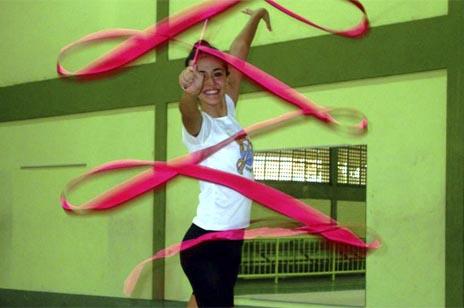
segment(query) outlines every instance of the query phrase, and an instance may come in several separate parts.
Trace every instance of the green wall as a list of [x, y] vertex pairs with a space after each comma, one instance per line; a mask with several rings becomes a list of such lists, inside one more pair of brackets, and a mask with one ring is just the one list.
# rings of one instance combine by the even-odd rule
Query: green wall
[[[44, 120], [35, 120], [0, 124], [1, 171], [0, 184], [0, 273], [0, 288], [64, 293], [121, 297], [123, 281], [134, 265], [152, 253], [153, 205], [153, 196], [149, 194], [129, 204], [122, 210], [99, 215], [80, 216], [67, 214], [60, 207], [59, 196], [67, 182], [93, 167], [108, 161], [127, 158], [153, 160], [154, 122], [153, 108], [122, 109], [117, 112], [100, 112], [83, 115], [60, 117]], [[122, 181], [131, 175], [127, 172], [98, 178], [87, 183], [79, 190], [71, 195], [71, 201], [79, 203], [90, 198], [110, 186]], [[142, 276], [140, 288], [133, 294], [140, 298], [152, 298], [150, 269]], [[26, 166], [56, 165], [85, 163], [86, 167], [57, 167], [21, 169]]]
[[[81, 0], [77, 1], [57, 0], [1, 0], [0, 5], [0, 32], [3, 42], [0, 51], [0, 58], [9, 60], [0, 62], [0, 87], [29, 82], [56, 78], [56, 59], [61, 48], [70, 43], [88, 34], [108, 28], [122, 28], [143, 29], [154, 23], [156, 14], [156, 0], [113, 0], [109, 1]], [[75, 53], [66, 58], [65, 67], [73, 70], [81, 67], [106, 51], [115, 44], [105, 44], [100, 47], [93, 47], [87, 50]], [[150, 55], [137, 63], [149, 63], [155, 60], [155, 54], [151, 53]]]

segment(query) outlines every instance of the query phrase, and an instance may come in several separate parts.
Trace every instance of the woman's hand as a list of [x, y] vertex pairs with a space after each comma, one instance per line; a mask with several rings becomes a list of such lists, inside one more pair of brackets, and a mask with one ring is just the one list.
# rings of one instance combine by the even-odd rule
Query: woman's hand
[[247, 8], [242, 11], [242, 12], [248, 15], [253, 16], [257, 16], [263, 19], [266, 24], [267, 29], [270, 31], [272, 31], [269, 14], [267, 10], [263, 8], [258, 9], [254, 10]]
[[203, 85], [204, 76], [197, 71], [195, 66], [189, 66], [180, 73], [179, 78], [179, 86], [183, 89], [185, 93], [194, 96], [198, 96], [201, 92]]

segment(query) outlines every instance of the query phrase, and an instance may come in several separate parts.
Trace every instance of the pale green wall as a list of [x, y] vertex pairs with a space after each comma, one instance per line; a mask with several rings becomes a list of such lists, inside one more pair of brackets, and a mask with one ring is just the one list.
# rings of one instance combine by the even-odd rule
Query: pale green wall
[[[179, 177], [167, 184], [166, 195], [166, 244], [170, 245], [181, 241], [195, 214], [198, 201], [199, 187], [197, 182], [191, 178]], [[181, 300], [187, 300], [192, 292], [187, 279], [181, 269], [178, 256], [170, 258], [167, 262], [165, 284], [165, 293], [166, 299]], [[185, 154], [186, 150], [181, 141], [181, 129], [180, 114], [178, 110], [177, 104], [169, 104], [168, 109], [168, 135], [167, 156], [168, 160], [179, 155]]]
[[[228, 49], [233, 39], [241, 30], [241, 26], [247, 22], [247, 15], [238, 12], [245, 7], [254, 8], [264, 7], [269, 11], [273, 28], [273, 32], [268, 32], [263, 25], [257, 34], [253, 44], [255, 46], [311, 37], [326, 35], [323, 31], [304, 25], [282, 13], [263, 1], [245, 1], [246, 3], [235, 9], [233, 14], [225, 13], [226, 15], [214, 18], [208, 21], [208, 26], [204, 38], [208, 40], [218, 48], [223, 50]], [[373, 27], [445, 15], [448, 13], [448, 0], [391, 0], [387, 1], [379, 0], [363, 0], [362, 2], [367, 11]], [[353, 6], [344, 1], [336, 0], [303, 0], [299, 1], [289, 0], [279, 0], [278, 2], [310, 20], [319, 24], [336, 29], [345, 29], [357, 24], [362, 16], [360, 12]], [[170, 2], [170, 12], [173, 14], [202, 1], [198, 0], [176, 0]], [[174, 42], [170, 46], [170, 59], [184, 58], [187, 51], [186, 44]], [[198, 25], [196, 28], [177, 37], [178, 40], [192, 44], [199, 39], [202, 25]]]
[[[128, 205], [123, 209], [98, 215], [81, 216], [67, 215], [60, 207], [59, 196], [67, 182], [91, 168], [108, 161], [127, 158], [153, 160], [154, 124], [154, 111], [151, 107], [70, 116], [0, 124], [0, 147], [1, 151], [0, 170], [0, 288], [79, 294], [123, 297], [122, 288], [125, 277], [138, 262], [152, 254], [153, 206], [153, 195], [149, 194]], [[110, 183], [120, 182], [126, 177], [126, 173], [113, 175], [88, 182], [84, 189], [71, 195], [71, 202], [82, 200], [82, 192], [88, 197], [93, 196]], [[151, 298], [151, 269], [147, 268], [133, 296], [141, 298]], [[86, 163], [87, 167], [70, 168], [20, 169], [22, 165]]]
[[[77, 1], [65, 0], [0, 0], [0, 35], [2, 39], [2, 47], [0, 51], [0, 78], [0, 87], [26, 82], [57, 78], [56, 69], [56, 61], [60, 49], [66, 45], [90, 33], [110, 28], [124, 28], [143, 29], [155, 23], [156, 9], [156, 0], [81, 0]], [[91, 48], [77, 54], [70, 55], [65, 64], [71, 70], [81, 67], [108, 50], [109, 44], [104, 48]], [[155, 58], [154, 53], [150, 53], [146, 58], [137, 63], [153, 62]]]
[[[253, 138], [255, 150], [276, 148], [326, 146], [345, 144], [368, 144], [367, 226], [381, 235], [384, 246], [368, 257], [367, 288], [367, 307], [385, 307], [444, 306], [444, 245], [445, 151], [446, 71], [424, 73], [390, 77], [305, 88], [299, 90], [320, 105], [352, 107], [364, 111], [370, 121], [370, 130], [366, 136], [354, 138], [335, 133], [313, 120], [305, 120]], [[167, 244], [180, 241], [195, 212], [198, 189], [192, 180], [181, 179], [169, 186], [167, 192]], [[243, 126], [275, 116], [292, 108], [261, 93], [241, 96], [238, 111], [238, 117]], [[187, 300], [191, 291], [180, 267], [171, 266], [166, 273], [166, 299]], [[168, 152], [169, 158], [185, 153], [180, 136], [180, 117], [175, 103], [169, 107]]]

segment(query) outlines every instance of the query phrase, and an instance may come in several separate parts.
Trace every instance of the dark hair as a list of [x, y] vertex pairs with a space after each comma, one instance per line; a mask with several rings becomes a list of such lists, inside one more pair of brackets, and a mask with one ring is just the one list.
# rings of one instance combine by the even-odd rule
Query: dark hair
[[185, 67], [189, 66], [189, 62], [194, 59], [195, 55], [197, 51], [197, 46], [201, 45], [209, 47], [214, 49], [218, 49], [217, 48], [213, 47], [210, 43], [205, 40], [200, 40], [196, 42], [195, 42], [189, 54], [185, 60]]
[[[195, 56], [195, 54], [197, 50], [197, 46], [201, 46], [200, 45], [208, 47], [214, 49], [218, 50], [218, 49], [211, 45], [208, 41], [204, 40], [200, 40], [196, 42], [195, 42], [191, 50], [184, 63], [185, 67], [188, 67], [191, 60], [193, 60]], [[226, 71], [227, 76], [229, 74], [228, 67], [228, 66], [225, 62], [224, 64]], [[199, 51], [200, 53], [202, 52], [200, 51]]]

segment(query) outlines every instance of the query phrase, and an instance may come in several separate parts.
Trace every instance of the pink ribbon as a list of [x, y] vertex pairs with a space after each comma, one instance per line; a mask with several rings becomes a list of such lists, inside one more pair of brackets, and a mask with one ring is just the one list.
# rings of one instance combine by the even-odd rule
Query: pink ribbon
[[[124, 282], [123, 292], [128, 296], [132, 293], [143, 269], [145, 265], [156, 260], [173, 256], [180, 251], [188, 249], [207, 241], [218, 240], [247, 240], [261, 237], [266, 238], [295, 236], [307, 234], [308, 232], [304, 227], [292, 229], [282, 228], [271, 228], [264, 227], [260, 228], [244, 230], [233, 230], [213, 232], [205, 234], [197, 238], [174, 244], [164, 249], [159, 251], [153, 256], [142, 261], [133, 269]], [[377, 248], [379, 243], [376, 241], [371, 244], [370, 248]], [[330, 230], [326, 230], [326, 234], [328, 234]], [[361, 255], [365, 255], [362, 252]]]
[[357, 0], [346, 0], [355, 6], [363, 13], [363, 17], [360, 23], [356, 26], [350, 29], [343, 31], [334, 30], [329, 28], [323, 27], [301, 16], [279, 4], [277, 1], [271, 0], [264, 0], [268, 3], [277, 9], [291, 17], [306, 24], [321, 30], [337, 35], [350, 38], [356, 38], [360, 37], [365, 34], [369, 27], [369, 23], [366, 11], [362, 4]]
[[[105, 30], [88, 35], [62, 48], [58, 57], [57, 64], [57, 71], [59, 75], [65, 76], [88, 77], [109, 72], [127, 65], [151, 50], [156, 48], [167, 42], [179, 34], [187, 30], [193, 26], [203, 21], [211, 18], [233, 7], [241, 2], [240, 0], [223, 0], [219, 1], [211, 0], [190, 8], [174, 16], [167, 18], [152, 26], [142, 31], [126, 29]], [[92, 42], [123, 37], [130, 37], [109, 53], [100, 58], [86, 67], [76, 72], [71, 72], [65, 69], [61, 64], [63, 57], [72, 50], [82, 45], [88, 44]], [[345, 0], [355, 6], [363, 13], [363, 17], [360, 23], [354, 27], [344, 31], [339, 31], [326, 28], [316, 24], [288, 9], [273, 0], [265, 0], [266, 2], [287, 15], [313, 27], [338, 35], [352, 38], [361, 36], [367, 32], [369, 25], [366, 12], [361, 3], [357, 0]]]
[[[317, 106], [291, 87], [247, 62], [233, 56], [205, 46], [198, 46], [200, 51], [218, 58], [232, 66], [267, 91], [296, 106], [298, 110], [280, 116], [248, 127], [229, 138], [213, 146], [167, 162], [159, 162], [128, 160], [111, 162], [98, 167], [75, 179], [68, 184], [61, 196], [62, 207], [66, 210], [78, 213], [96, 210], [105, 210], [116, 207], [149, 191], [164, 185], [178, 175], [186, 176], [226, 186], [259, 203], [268, 208], [299, 222], [302, 226], [296, 229], [264, 228], [249, 230], [233, 230], [216, 232], [166, 248], [138, 265], [127, 279], [125, 285], [125, 293], [130, 295], [144, 265], [153, 260], [169, 256], [208, 240], [253, 238], [261, 236], [286, 236], [300, 234], [318, 234], [331, 241], [366, 249], [379, 248], [379, 241], [366, 244], [349, 230], [337, 225], [336, 221], [286, 194], [270, 187], [247, 179], [243, 177], [199, 165], [200, 162], [231, 142], [264, 129], [268, 128], [301, 116], [311, 116], [333, 127], [342, 125], [332, 115], [337, 111]], [[152, 49], [157, 47], [199, 22], [212, 17], [238, 4], [239, 0], [224, 0], [208, 2], [163, 21], [143, 31], [120, 29], [95, 33], [85, 37], [63, 48], [58, 59], [57, 70], [60, 75], [67, 76], [88, 77], [108, 72], [126, 65]], [[83, 181], [99, 173], [114, 170], [138, 167], [150, 167], [145, 171], [80, 206], [75, 206], [68, 202], [66, 196], [69, 191], [75, 188]], [[114, 50], [83, 69], [75, 73], [68, 72], [61, 66], [60, 61], [65, 54], [78, 46], [106, 39], [112, 39], [126, 36], [130, 37]], [[307, 24], [332, 33], [348, 37], [358, 37], [367, 31], [368, 23], [364, 7], [356, 0], [346, 0], [363, 11], [364, 17], [360, 24], [353, 28], [345, 31], [335, 31], [319, 26], [283, 7], [273, 0], [265, 0], [270, 4], [286, 14]], [[357, 111], [342, 109], [346, 113], [361, 120], [358, 124], [346, 127], [353, 133], [364, 133], [367, 128], [367, 119]]]
[[[153, 167], [134, 178], [90, 201], [83, 206], [75, 207], [67, 201], [63, 193], [62, 198], [62, 205], [64, 209], [78, 212], [92, 210], [103, 210], [117, 206], [146, 192], [161, 186], [178, 175], [182, 175], [226, 186], [230, 188], [276, 212], [300, 222], [303, 226], [294, 229], [276, 228], [260, 228], [248, 230], [229, 230], [210, 233], [195, 239], [176, 244], [158, 252], [153, 256], [139, 263], [130, 273], [124, 284], [124, 294], [131, 295], [142, 270], [147, 263], [157, 259], [168, 257], [206, 241], [223, 239], [236, 240], [260, 237], [291, 236], [305, 234], [317, 234], [331, 241], [364, 249], [374, 249], [380, 247], [380, 242], [376, 240], [369, 244], [365, 243], [349, 230], [338, 225], [335, 220], [300, 201], [280, 191], [262, 184], [237, 175], [195, 164], [175, 162], [171, 165], [162, 162], [134, 161], [127, 160], [109, 163], [92, 170], [71, 183], [70, 188], [74, 187], [82, 181], [95, 174], [107, 171], [119, 169], [146, 166]], [[210, 148], [205, 151], [201, 151], [199, 156], [185, 157], [189, 160], [213, 154], [215, 150]], [[244, 134], [240, 132], [234, 138], [241, 138]], [[225, 143], [234, 139], [228, 138]]]

